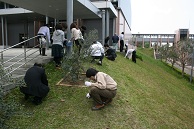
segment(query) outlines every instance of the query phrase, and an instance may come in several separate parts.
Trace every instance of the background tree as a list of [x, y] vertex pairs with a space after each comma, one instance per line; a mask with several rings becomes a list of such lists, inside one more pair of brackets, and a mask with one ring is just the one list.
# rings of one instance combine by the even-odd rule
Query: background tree
[[169, 47], [168, 52], [168, 60], [171, 64], [171, 65], [173, 69], [174, 65], [178, 59], [178, 53], [176, 48], [174, 47], [176, 46], [171, 46], [173, 47]]
[[168, 53], [169, 45], [167, 43], [166, 45], [162, 45], [164, 46], [158, 48], [158, 51], [160, 55], [161, 60], [164, 59], [166, 63], [168, 57]]
[[190, 56], [189, 56], [192, 52], [192, 41], [189, 39], [182, 39], [184, 40], [180, 40], [177, 44], [177, 49], [179, 60], [181, 64], [182, 70], [182, 75], [184, 75], [184, 71], [186, 63], [187, 63], [190, 58]]

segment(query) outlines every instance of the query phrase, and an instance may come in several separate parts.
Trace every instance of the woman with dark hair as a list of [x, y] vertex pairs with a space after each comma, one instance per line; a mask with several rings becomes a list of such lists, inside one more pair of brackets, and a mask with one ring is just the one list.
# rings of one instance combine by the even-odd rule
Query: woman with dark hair
[[102, 72], [97, 71], [96, 69], [90, 68], [86, 71], [86, 77], [95, 82], [91, 82], [87, 81], [85, 83], [86, 86], [91, 87], [90, 91], [87, 95], [88, 99], [91, 96], [95, 102], [95, 106], [91, 108], [93, 109], [91, 110], [98, 110], [103, 108], [104, 106], [112, 101], [112, 98], [114, 98], [116, 94], [117, 88], [117, 83], [113, 80], [114, 79], [107, 74]]
[[52, 47], [52, 55], [54, 58], [55, 63], [57, 68], [60, 68], [61, 62], [61, 60], [64, 54], [63, 44], [66, 39], [65, 38], [64, 31], [62, 31], [62, 25], [58, 24], [55, 26], [55, 30], [52, 37], [53, 42]]
[[77, 26], [76, 23], [72, 23], [70, 26], [71, 34], [72, 32], [71, 39], [77, 47], [79, 49], [79, 53], [81, 49], [81, 42], [83, 41], [83, 37], [81, 31]]

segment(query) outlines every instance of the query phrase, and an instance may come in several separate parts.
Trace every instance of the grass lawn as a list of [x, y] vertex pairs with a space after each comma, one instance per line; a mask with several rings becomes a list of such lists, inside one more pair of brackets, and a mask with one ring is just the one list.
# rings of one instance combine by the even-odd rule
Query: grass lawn
[[183, 78], [180, 73], [179, 73], [164, 63], [159, 60], [155, 60], [154, 58], [152, 49], [144, 49], [138, 48], [137, 54], [143, 56], [143, 61], [137, 59], [137, 63], [133, 63], [131, 60], [124, 58], [124, 54], [118, 53], [115, 61], [110, 61], [106, 59], [103, 60], [103, 65], [99, 66], [95, 64], [88, 64], [88, 67], [93, 67], [112, 76], [118, 84], [118, 91], [116, 96], [111, 104], [106, 106], [105, 108], [99, 111], [92, 111], [91, 108], [93, 105], [93, 100], [85, 97], [89, 90], [87, 87], [74, 87], [56, 86], [56, 84], [63, 76], [60, 70], [56, 70], [52, 62], [46, 65], [46, 71], [48, 78], [50, 87], [50, 91], [47, 97], [44, 99], [42, 104], [37, 106], [33, 105], [30, 101], [23, 101], [23, 94], [19, 93], [19, 89], [14, 89], [12, 93], [9, 97], [22, 104], [22, 112], [26, 112], [13, 116], [7, 123], [11, 128], [28, 129], [148, 129], [146, 128], [155, 129], [194, 129], [194, 84], [189, 83], [189, 79]]

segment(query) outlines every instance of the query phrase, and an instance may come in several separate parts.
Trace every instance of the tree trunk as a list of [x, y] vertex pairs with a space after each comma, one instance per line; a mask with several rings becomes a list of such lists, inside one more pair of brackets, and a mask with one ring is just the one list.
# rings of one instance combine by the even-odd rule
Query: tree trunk
[[184, 76], [184, 72], [185, 64], [182, 64], [182, 76]]

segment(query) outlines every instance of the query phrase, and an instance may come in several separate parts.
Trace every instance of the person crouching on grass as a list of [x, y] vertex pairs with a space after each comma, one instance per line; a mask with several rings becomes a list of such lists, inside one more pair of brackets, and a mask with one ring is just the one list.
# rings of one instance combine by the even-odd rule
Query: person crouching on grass
[[90, 68], [86, 71], [86, 77], [95, 82], [91, 82], [87, 81], [85, 83], [86, 86], [90, 87], [90, 92], [85, 96], [89, 98], [90, 98], [91, 95], [91, 99], [92, 97], [95, 103], [95, 106], [92, 107], [92, 110], [97, 110], [102, 109], [105, 105], [109, 104], [116, 95], [117, 91], [117, 83], [113, 80], [114, 79], [107, 74], [102, 72], [97, 71], [96, 69]]

